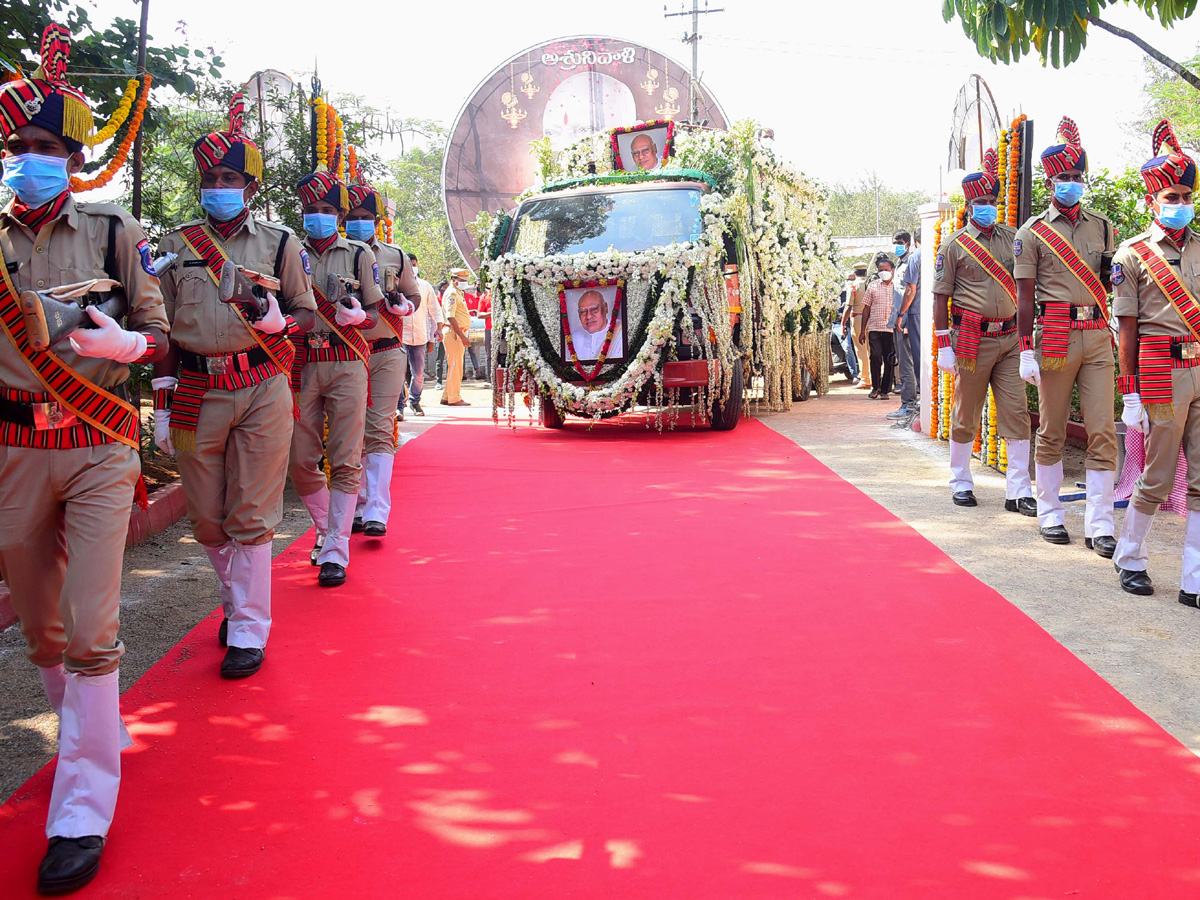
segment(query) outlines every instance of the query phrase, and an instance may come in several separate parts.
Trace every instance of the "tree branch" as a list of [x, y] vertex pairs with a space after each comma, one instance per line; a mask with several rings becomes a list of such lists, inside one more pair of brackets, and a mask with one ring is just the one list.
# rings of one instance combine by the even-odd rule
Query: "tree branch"
[[1141, 38], [1133, 33], [1104, 21], [1097, 16], [1088, 14], [1085, 19], [1090, 23], [1116, 36], [1126, 39], [1133, 43], [1149, 56], [1173, 72], [1193, 87], [1200, 91], [1200, 76], [1156, 49]]

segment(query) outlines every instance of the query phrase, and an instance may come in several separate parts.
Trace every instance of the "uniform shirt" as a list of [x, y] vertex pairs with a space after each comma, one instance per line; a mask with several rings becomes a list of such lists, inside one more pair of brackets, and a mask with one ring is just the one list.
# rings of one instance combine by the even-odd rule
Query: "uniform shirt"
[[452, 320], [457, 322], [464, 335], [468, 331], [470, 323], [470, 312], [462, 292], [452, 286], [447, 288], [442, 299], [442, 306], [447, 322]]
[[[374, 240], [369, 246], [375, 255], [379, 270], [381, 288], [386, 282], [384, 273], [389, 269], [398, 274], [397, 289], [411, 302], [415, 305], [421, 301], [420, 289], [410, 263], [405, 253], [395, 246]], [[376, 325], [372, 328], [363, 331], [364, 337], [371, 341], [388, 338], [397, 337], [390, 326], [380, 317]]]
[[413, 346], [422, 345], [434, 340], [440, 331], [440, 326], [445, 323], [445, 316], [435, 290], [431, 283], [418, 277], [417, 281], [422, 299], [421, 305], [412, 315], [404, 317], [404, 344]]
[[851, 310], [852, 315], [859, 315], [862, 313], [866, 290], [867, 282], [866, 278], [856, 277], [850, 298]]
[[[233, 305], [220, 301], [218, 285], [203, 260], [190, 249], [178, 229], [164, 236], [159, 244], [159, 253], [172, 252], [180, 254], [176, 264], [163, 278], [162, 286], [167, 316], [171, 323], [171, 340], [182, 348], [196, 354], [209, 355], [235, 352], [257, 346], [254, 334], [240, 318]], [[209, 236], [219, 242], [229, 259], [249, 270], [278, 278], [281, 286], [276, 296], [283, 314], [317, 309], [308, 272], [308, 260], [299, 240], [284, 226], [247, 217], [241, 228], [231, 237], [223, 239], [212, 229], [208, 228]], [[204, 224], [202, 220], [188, 224]]]
[[[383, 297], [376, 275], [377, 262], [373, 251], [365, 244], [347, 239], [339, 235], [331, 246], [322, 254], [318, 253], [309, 241], [305, 243], [311, 262], [313, 287], [324, 295], [329, 275], [335, 274], [357, 280], [360, 285], [360, 303], [365, 310], [379, 305]], [[311, 333], [331, 335], [330, 327], [319, 315]], [[355, 259], [357, 255], [358, 265], [355, 271]], [[333, 298], [326, 297], [331, 303], [335, 302]]]
[[1176, 275], [1194, 298], [1200, 299], [1200, 240], [1189, 231], [1181, 252], [1165, 236], [1157, 223], [1153, 223], [1150, 229], [1122, 243], [1114, 258], [1112, 281], [1114, 294], [1113, 315], [1120, 317], [1137, 317], [1139, 334], [1180, 337], [1190, 337], [1190, 332], [1171, 302], [1160, 290], [1131, 244], [1148, 238], [1151, 245], [1156, 245], [1164, 257], [1170, 262]]
[[885, 282], [879, 279], [874, 279], [866, 288], [864, 303], [870, 305], [869, 316], [866, 322], [866, 327], [869, 332], [878, 331], [891, 331], [892, 327], [888, 324], [891, 313], [892, 289], [890, 282]]
[[969, 222], [965, 228], [955, 232], [942, 243], [935, 264], [935, 281], [933, 287], [934, 293], [952, 296], [956, 307], [975, 312], [986, 318], [1007, 320], [1016, 314], [1016, 304], [999, 284], [956, 240], [964, 231], [982, 244], [1002, 266], [1011, 273], [1014, 265], [1013, 248], [1015, 229], [1001, 224], [995, 225], [991, 238], [982, 237], [977, 227]]
[[1014, 276], [1020, 279], [1036, 279], [1037, 300], [1088, 306], [1097, 305], [1094, 296], [1032, 229], [1035, 222], [1044, 221], [1071, 245], [1074, 250], [1095, 274], [1099, 274], [1102, 254], [1114, 252], [1113, 229], [1108, 219], [1100, 214], [1081, 208], [1076, 226], [1052, 203], [1048, 210], [1031, 218], [1018, 230], [1013, 248], [1015, 261]]
[[[36, 236], [11, 215], [11, 202], [0, 214], [0, 250], [9, 269], [10, 280], [17, 291], [43, 290], [96, 278], [111, 278], [122, 283], [129, 305], [126, 327], [130, 330], [158, 329], [165, 334], [169, 327], [157, 276], [152, 273], [152, 261], [143, 230], [125, 209], [110, 203], [78, 203], [69, 195], [58, 217], [43, 226]], [[52, 348], [65, 364], [95, 385], [108, 388], [126, 381], [129, 375], [128, 366], [110, 360], [78, 356], [67, 339]], [[0, 387], [43, 394], [46, 389], [7, 337], [0, 336]], [[109, 273], [104, 268], [110, 224], [110, 219], [117, 219], [114, 253], [116, 271]]]

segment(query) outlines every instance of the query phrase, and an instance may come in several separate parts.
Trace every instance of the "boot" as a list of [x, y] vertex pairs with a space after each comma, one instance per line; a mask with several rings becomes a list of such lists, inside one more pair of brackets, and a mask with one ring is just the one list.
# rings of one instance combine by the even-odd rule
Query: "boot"
[[364, 478], [368, 499], [362, 514], [366, 527], [373, 523], [384, 526], [385, 532], [391, 508], [391, 483], [395, 455], [387, 453], [374, 453], [366, 456]]
[[[1147, 571], [1148, 555], [1145, 546], [1146, 539], [1154, 518], [1153, 514], [1142, 513], [1130, 505], [1126, 510], [1124, 527], [1113, 557], [1114, 564], [1120, 576], [1123, 589], [1131, 593], [1148, 594], [1154, 593]], [[1189, 514], [1189, 526], [1191, 518]]]
[[271, 560], [272, 544], [268, 542], [253, 545], [233, 542], [233, 560], [231, 570], [231, 589], [233, 605], [228, 634], [228, 646], [256, 649], [265, 648], [271, 625]]
[[310, 555], [310, 563], [315, 566], [328, 528], [330, 493], [327, 488], [321, 488], [318, 492], [308, 495], [300, 496], [313, 521], [316, 531], [315, 545]]
[[80, 838], [92, 835], [106, 836], [113, 817], [120, 781], [120, 755], [119, 674], [115, 671], [103, 675], [89, 677], [66, 672], [59, 742], [59, 757], [52, 790], [46, 832], [48, 837]]
[[1007, 465], [1006, 470], [1006, 499], [1019, 500], [1023, 498], [1033, 498], [1033, 493], [1029, 472], [1030, 440], [1006, 440]]
[[220, 586], [219, 594], [224, 618], [219, 631], [218, 640], [221, 647], [226, 646], [228, 622], [233, 610], [233, 603], [230, 592], [230, 570], [233, 554], [233, 543], [228, 541], [219, 547], [204, 546], [210, 560], [218, 577]]
[[974, 506], [976, 502], [973, 493], [973, 480], [970, 469], [973, 443], [962, 443], [950, 441], [950, 465], [951, 473], [950, 486], [955, 504]]
[[1199, 605], [1197, 597], [1200, 592], [1200, 512], [1188, 510], [1186, 524], [1179, 601], [1186, 605], [1195, 607]]
[[[38, 671], [42, 681], [44, 689], [52, 709], [59, 718], [61, 731], [62, 711], [67, 677], [64, 665], [60, 663], [56, 666], [47, 668], [38, 667]], [[120, 741], [119, 749], [123, 751], [134, 744], [122, 719], [119, 718]]]
[[349, 543], [356, 500], [356, 495], [334, 490], [329, 493], [328, 528], [322, 548], [317, 560], [318, 565], [333, 563], [344, 568], [348, 566], [349, 558]]
[[1085, 511], [1085, 538], [1094, 543], [1098, 538], [1115, 536], [1114, 513], [1113, 515], [1116, 471], [1107, 471], [1087, 469], [1085, 475], [1086, 498]]

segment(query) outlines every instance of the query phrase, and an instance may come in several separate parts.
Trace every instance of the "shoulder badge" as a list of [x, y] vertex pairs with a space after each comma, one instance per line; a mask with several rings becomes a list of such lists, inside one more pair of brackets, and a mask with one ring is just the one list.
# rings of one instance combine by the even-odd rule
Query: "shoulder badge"
[[1112, 285], [1115, 286], [1121, 284], [1124, 279], [1124, 275], [1121, 263], [1113, 263], [1110, 279]]
[[1013, 252], [1014, 256], [1020, 256], [1022, 252], [1023, 247], [1021, 239], [1015, 239], [1013, 243]]
[[943, 252], [939, 252], [936, 257], [935, 262], [935, 272], [940, 274], [944, 271], [945, 265], [945, 255]]
[[380, 284], [379, 272], [379, 268], [377, 262], [373, 266], [373, 277], [376, 284]]
[[305, 273], [311, 277], [311, 268], [309, 256], [305, 250], [301, 247], [300, 251], [300, 255]]
[[157, 277], [153, 264], [150, 248], [147, 239], [141, 239], [136, 246], [140, 257], [143, 270], [149, 275]]

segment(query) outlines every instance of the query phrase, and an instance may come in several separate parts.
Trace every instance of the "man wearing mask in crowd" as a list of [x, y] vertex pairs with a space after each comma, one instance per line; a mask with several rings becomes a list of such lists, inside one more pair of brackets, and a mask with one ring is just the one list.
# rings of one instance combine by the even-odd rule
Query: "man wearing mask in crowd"
[[406, 376], [407, 358], [402, 342], [404, 326], [402, 317], [411, 315], [421, 301], [420, 291], [409, 261], [400, 249], [378, 239], [378, 230], [385, 211], [383, 196], [360, 177], [348, 190], [350, 206], [345, 225], [347, 237], [368, 247], [375, 256], [385, 290], [383, 302], [377, 308], [378, 322], [361, 333], [370, 345], [368, 402], [365, 412], [363, 472], [352, 531], [365, 533], [367, 537], [380, 538], [386, 534], [391, 505], [391, 482], [396, 449], [395, 422]]
[[1189, 227], [1194, 217], [1194, 193], [1198, 182], [1196, 161], [1183, 152], [1168, 120], [1162, 120], [1153, 132], [1153, 157], [1140, 169], [1147, 190], [1146, 203], [1154, 217], [1150, 229], [1123, 243], [1115, 255], [1111, 278], [1119, 335], [1120, 390], [1124, 406], [1121, 417], [1128, 427], [1147, 432], [1145, 465], [1126, 511], [1122, 532], [1113, 558], [1122, 588], [1131, 594], [1153, 594], [1145, 543], [1156, 512], [1173, 488], [1181, 444], [1187, 461], [1187, 516], [1178, 602], [1193, 607], [1200, 605], [1200, 362], [1200, 243]]
[[470, 406], [469, 402], [462, 399], [461, 394], [465, 351], [469, 343], [468, 331], [470, 323], [470, 314], [463, 292], [470, 279], [470, 271], [465, 269], [456, 269], [449, 272], [451, 280], [442, 299], [443, 310], [447, 324], [443, 339], [446, 354], [447, 368], [445, 387], [441, 400], [441, 405], [460, 406]]
[[[962, 184], [971, 217], [966, 227], [950, 235], [942, 245], [935, 263], [934, 316], [939, 370], [955, 375], [950, 445], [951, 488], [954, 505], [976, 507], [970, 461], [990, 385], [996, 406], [998, 435], [1007, 442], [1006, 510], [1032, 516], [1036, 514], [1029, 474], [1030, 419], [1024, 383], [1020, 377], [1016, 314], [1017, 287], [1012, 276], [1014, 229], [997, 223], [998, 160], [994, 150], [986, 151], [983, 171], [964, 177]], [[952, 314], [946, 309], [950, 296], [955, 304]]]
[[1116, 546], [1113, 507], [1118, 446], [1114, 418], [1114, 365], [1103, 260], [1113, 255], [1113, 229], [1107, 218], [1081, 206], [1088, 161], [1075, 122], [1066, 117], [1060, 122], [1057, 142], [1040, 156], [1052, 199], [1049, 209], [1029, 219], [1018, 232], [1013, 247], [1018, 291], [1021, 377], [1039, 388], [1039, 423], [1036, 462], [1037, 513], [1041, 537], [1054, 544], [1070, 543], [1060, 491], [1063, 479], [1062, 457], [1073, 392], [1077, 388], [1088, 440], [1086, 467], [1085, 545], [1107, 559], [1112, 557]]
[[879, 253], [875, 259], [878, 277], [867, 286], [858, 337], [860, 346], [870, 344], [871, 381], [875, 386], [869, 395], [871, 399], [887, 399], [891, 390], [895, 365], [893, 331], [888, 323], [892, 301], [893, 263], [886, 253]]
[[854, 330], [857, 323], [853, 320], [860, 317], [861, 313], [854, 313], [852, 304], [855, 285], [855, 277], [853, 269], [846, 272], [846, 279], [844, 283], [840, 298], [841, 307], [840, 311], [841, 343], [852, 385], [860, 384], [858, 359], [854, 349]]
[[[420, 417], [426, 415], [420, 403], [426, 374], [426, 363], [428, 355], [434, 351], [436, 337], [445, 321], [440, 302], [431, 283], [420, 277], [417, 257], [409, 252], [408, 257], [419, 288], [421, 300], [416, 312], [404, 318], [404, 344], [408, 359], [408, 381], [406, 387], [407, 401], [413, 413]], [[402, 392], [399, 407], [402, 413], [405, 397]]]
[[[119, 716], [119, 663], [125, 649], [118, 637], [122, 561], [130, 512], [140, 480], [138, 411], [125, 399], [129, 364], [152, 362], [166, 353], [167, 318], [145, 234], [124, 208], [108, 203], [77, 203], [69, 191], [69, 179], [84, 166], [83, 142], [92, 132], [93, 114], [85, 97], [65, 80], [71, 37], [63, 25], [51, 25], [43, 32], [40, 67], [29, 77], [0, 85], [0, 137], [3, 141], [3, 181], [16, 195], [0, 213], [0, 383], [0, 508], [0, 563], [31, 662], [37, 666], [50, 705], [59, 716], [58, 755], [46, 826], [49, 845], [38, 871], [38, 891], [61, 894], [84, 886], [95, 876], [115, 810], [121, 775], [120, 750], [131, 744]], [[119, 281], [127, 300], [127, 328], [92, 305], [87, 308], [93, 327], [79, 328], [50, 351], [35, 348], [18, 298], [23, 291], [48, 290], [94, 278]]]
[[901, 401], [899, 409], [887, 415], [888, 419], [907, 419], [917, 408], [916, 376], [914, 370], [917, 360], [914, 356], [908, 338], [908, 326], [907, 313], [901, 313], [905, 298], [907, 269], [910, 256], [911, 234], [906, 231], [897, 231], [893, 237], [894, 242], [893, 251], [896, 257], [892, 282], [893, 291], [892, 312], [889, 322], [893, 328], [895, 353], [897, 358], [901, 385]]
[[888, 416], [899, 420], [893, 427], [908, 428], [919, 413], [921, 377], [922, 373], [920, 296], [921, 278], [921, 242], [919, 233], [913, 235], [914, 249], [908, 253], [904, 269], [904, 287], [903, 300], [899, 312], [899, 317], [905, 324], [910, 355], [913, 361], [914, 389], [914, 400], [908, 407], [906, 415], [902, 416], [894, 412]]
[[[317, 323], [298, 345], [292, 378], [298, 378], [299, 418], [294, 427], [289, 470], [294, 486], [316, 525], [317, 542], [309, 559], [320, 568], [318, 583], [325, 588], [345, 584], [349, 559], [349, 543], [362, 472], [364, 414], [368, 401], [368, 344], [362, 333], [378, 325], [377, 307], [383, 300], [374, 253], [364, 244], [342, 238], [337, 230], [350, 205], [346, 186], [329, 171], [318, 171], [303, 178], [297, 186], [307, 235], [305, 246], [312, 262], [314, 295], [317, 303]], [[331, 273], [339, 277], [343, 298], [326, 296]], [[332, 473], [328, 481], [320, 463], [324, 456]], [[356, 283], [356, 292], [346, 291]]]
[[[217, 641], [228, 648], [220, 670], [222, 678], [245, 678], [260, 670], [271, 622], [271, 542], [282, 515], [282, 497], [292, 433], [294, 401], [288, 381], [296, 350], [287, 335], [311, 329], [316, 317], [307, 259], [298, 239], [285, 227], [251, 217], [246, 205], [262, 181], [262, 160], [258, 147], [242, 133], [244, 98], [238, 93], [231, 102], [229, 129], [202, 136], [193, 146], [206, 218], [169, 232], [159, 244], [160, 252], [178, 254], [178, 264], [161, 279], [171, 329], [170, 353], [155, 365], [155, 440], [159, 448], [176, 455], [194, 537], [204, 548], [217, 573], [224, 616]], [[266, 315], [220, 300], [219, 286], [225, 261], [280, 280], [279, 294], [268, 292]]]

